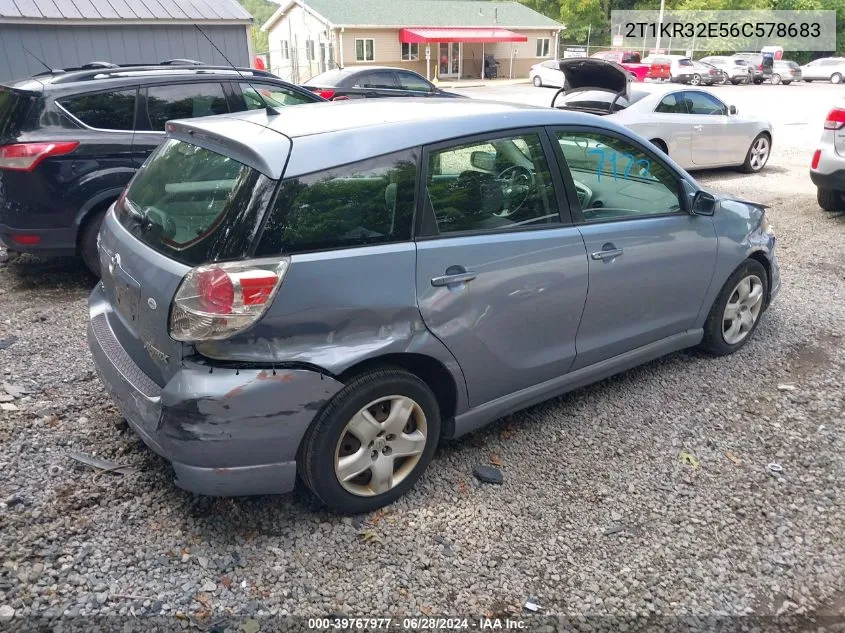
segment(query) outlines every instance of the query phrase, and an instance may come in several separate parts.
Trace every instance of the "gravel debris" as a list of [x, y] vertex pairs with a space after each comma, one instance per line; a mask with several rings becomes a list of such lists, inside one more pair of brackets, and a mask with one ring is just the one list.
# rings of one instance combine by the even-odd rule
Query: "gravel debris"
[[[712, 188], [768, 203], [778, 238], [784, 288], [749, 344], [733, 357], [711, 358], [694, 351], [678, 353], [501, 420], [460, 441], [443, 444], [426, 475], [411, 493], [385, 510], [347, 520], [326, 512], [304, 490], [285, 497], [222, 499], [197, 497], [175, 487], [169, 466], [140, 443], [97, 381], [85, 342], [86, 298], [94, 283], [77, 261], [18, 257], [0, 268], [0, 341], [17, 337], [17, 343], [0, 351], [2, 390], [16, 399], [0, 412], [0, 581], [0, 621], [38, 619], [52, 623], [71, 616], [160, 617], [173, 626], [177, 613], [197, 620], [210, 607], [212, 615], [254, 619], [287, 614], [308, 616], [414, 614], [522, 614], [527, 595], [543, 607], [543, 614], [616, 616], [615, 622], [656, 614], [720, 616], [802, 614], [825, 609], [845, 613], [845, 498], [845, 262], [845, 215], [821, 212], [807, 173], [808, 149], [777, 144], [765, 172], [749, 177], [726, 169], [697, 176]], [[477, 486], [472, 473], [493, 452], [509, 466], [506, 486]], [[125, 476], [101, 476], [68, 458], [76, 452], [130, 467]], [[699, 460], [697, 469], [678, 459], [683, 450]], [[769, 473], [769, 463], [781, 464], [783, 472]], [[379, 538], [361, 539], [362, 530]]]

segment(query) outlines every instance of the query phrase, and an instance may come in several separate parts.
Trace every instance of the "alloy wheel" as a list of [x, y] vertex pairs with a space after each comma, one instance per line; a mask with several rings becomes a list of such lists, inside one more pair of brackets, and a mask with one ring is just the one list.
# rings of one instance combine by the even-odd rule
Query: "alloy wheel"
[[701, 83], [701, 79], [700, 75], [696, 74], [695, 74], [691, 77], [690, 81], [690, 85], [696, 86], [700, 84]]
[[392, 395], [372, 401], [351, 418], [342, 432], [335, 451], [335, 471], [338, 481], [345, 490], [357, 496], [372, 496], [384, 494], [399, 484], [410, 475], [420, 460], [427, 443], [428, 426], [425, 414], [417, 402], [406, 396]]
[[759, 317], [763, 306], [763, 298], [764, 287], [760, 278], [755, 275], [750, 275], [740, 280], [736, 287], [732, 291], [725, 308], [722, 320], [722, 335], [726, 343], [730, 345], [737, 345], [745, 339], [753, 328]]
[[754, 142], [751, 148], [751, 153], [750, 166], [753, 171], [759, 171], [764, 167], [768, 159], [770, 150], [770, 144], [768, 138], [765, 136], [759, 136]]

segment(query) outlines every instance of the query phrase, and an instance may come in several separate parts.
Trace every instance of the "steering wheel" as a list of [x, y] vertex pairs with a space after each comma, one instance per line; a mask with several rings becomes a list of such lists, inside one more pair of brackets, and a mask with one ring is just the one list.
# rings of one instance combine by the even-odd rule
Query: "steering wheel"
[[502, 185], [504, 200], [503, 209], [493, 214], [499, 217], [508, 217], [518, 212], [528, 198], [534, 183], [534, 174], [530, 169], [521, 165], [513, 165], [504, 169], [497, 175], [496, 180]]

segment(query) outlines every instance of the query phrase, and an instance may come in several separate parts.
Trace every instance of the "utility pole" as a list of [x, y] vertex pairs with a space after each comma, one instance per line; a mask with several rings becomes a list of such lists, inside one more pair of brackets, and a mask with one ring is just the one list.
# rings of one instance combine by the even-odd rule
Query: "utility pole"
[[658, 50], [660, 49], [661, 35], [661, 30], [663, 23], [664, 18], [665, 0], [661, 0], [660, 5], [658, 24], [658, 30], [656, 40], [656, 44], [655, 48]]

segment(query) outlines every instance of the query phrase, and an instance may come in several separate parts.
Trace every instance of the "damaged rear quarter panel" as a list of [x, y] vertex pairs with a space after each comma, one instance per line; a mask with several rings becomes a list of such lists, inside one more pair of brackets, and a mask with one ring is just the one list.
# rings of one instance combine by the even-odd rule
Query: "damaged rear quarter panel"
[[326, 402], [342, 388], [342, 384], [328, 376], [308, 370], [291, 370], [214, 368], [186, 362], [182, 369], [161, 393], [162, 414], [159, 423], [158, 436], [170, 460], [197, 466], [225, 467], [293, 461], [302, 438], [313, 418]]
[[315, 366], [332, 375], [338, 375], [360, 362], [389, 354], [415, 353], [432, 357], [444, 365], [456, 381], [459, 411], [466, 403], [466, 389], [462, 374], [456, 360], [442, 343], [425, 327], [417, 305], [416, 274], [416, 247], [412, 242], [292, 255], [290, 268], [272, 305], [259, 323], [243, 334], [224, 341], [203, 343], [196, 348], [204, 356], [218, 360], [239, 361], [268, 365], [285, 363]]

